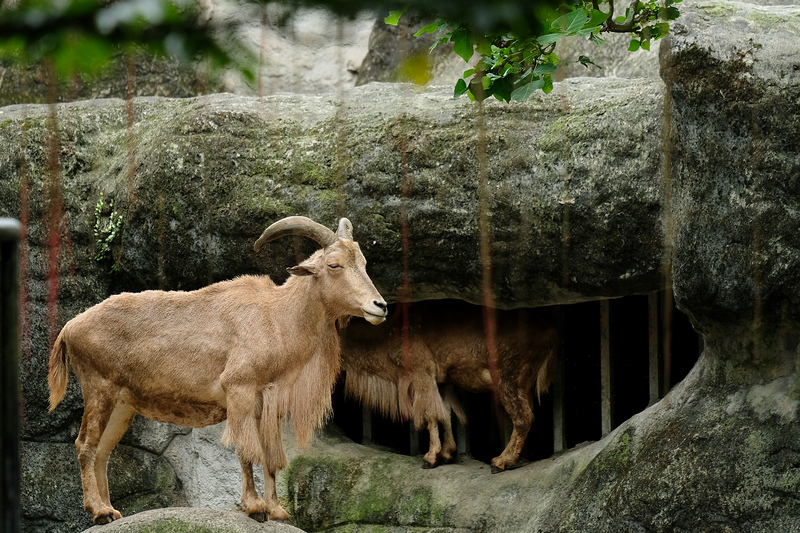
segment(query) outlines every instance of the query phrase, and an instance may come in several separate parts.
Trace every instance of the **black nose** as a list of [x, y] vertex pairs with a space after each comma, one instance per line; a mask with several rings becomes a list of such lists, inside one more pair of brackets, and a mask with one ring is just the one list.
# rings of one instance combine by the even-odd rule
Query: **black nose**
[[387, 305], [385, 302], [381, 301], [373, 301], [374, 305], [384, 311], [386, 311], [387, 307]]

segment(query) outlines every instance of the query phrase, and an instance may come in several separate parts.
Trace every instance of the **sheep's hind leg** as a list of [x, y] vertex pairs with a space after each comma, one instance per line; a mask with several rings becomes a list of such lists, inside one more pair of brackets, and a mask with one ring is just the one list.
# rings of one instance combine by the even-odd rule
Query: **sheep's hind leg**
[[501, 400], [513, 423], [513, 430], [508, 444], [500, 455], [491, 460], [491, 473], [496, 473], [524, 466], [528, 462], [519, 458], [532, 424], [534, 417], [531, 407], [529, 394], [519, 389], [515, 391], [512, 387], [501, 385]]
[[104, 504], [112, 508], [108, 486], [107, 467], [110, 455], [112, 451], [131, 425], [135, 413], [134, 409], [127, 405], [120, 402], [114, 408], [98, 445], [95, 461], [95, 465], [94, 469], [100, 495]]
[[429, 433], [429, 450], [423, 457], [423, 468], [428, 469], [435, 468], [440, 464], [439, 457], [442, 448], [439, 436], [439, 422], [432, 417], [428, 417], [427, 422], [427, 426]]
[[105, 524], [121, 518], [121, 514], [105, 501], [107, 492], [107, 482], [104, 475], [101, 483], [97, 476], [98, 469], [106, 470], [104, 463], [108, 460], [101, 457], [98, 465], [98, 447], [114, 410], [114, 403], [110, 396], [105, 394], [93, 394], [88, 388], [84, 386], [84, 413], [80, 431], [75, 443], [80, 468], [84, 503], [84, 507], [93, 517], [93, 524]]
[[444, 429], [444, 440], [442, 444], [442, 448], [440, 453], [441, 463], [449, 463], [454, 461], [456, 455], [457, 449], [452, 426], [452, 420], [449, 419], [444, 421], [443, 425]]

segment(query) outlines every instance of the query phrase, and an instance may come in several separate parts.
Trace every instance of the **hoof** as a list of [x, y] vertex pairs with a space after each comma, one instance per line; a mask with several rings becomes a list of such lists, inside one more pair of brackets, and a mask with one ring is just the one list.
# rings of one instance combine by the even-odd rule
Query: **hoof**
[[265, 512], [255, 512], [253, 513], [248, 515], [250, 518], [258, 522], [264, 522], [268, 520], [268, 514]]
[[438, 462], [430, 463], [424, 460], [423, 459], [422, 468], [425, 469], [431, 469], [436, 468], [439, 464]]
[[93, 523], [96, 525], [103, 525], [108, 524], [115, 520], [117, 517], [114, 516], [114, 513], [104, 513], [93, 517]]
[[269, 513], [269, 520], [271, 521], [284, 522], [288, 522], [290, 517], [288, 513], [281, 507]]
[[503, 468], [494, 464], [491, 465], [491, 473], [496, 474], [501, 472], [513, 470], [524, 467], [531, 462], [526, 459], [522, 458], [518, 458], [514, 463], [505, 465]]

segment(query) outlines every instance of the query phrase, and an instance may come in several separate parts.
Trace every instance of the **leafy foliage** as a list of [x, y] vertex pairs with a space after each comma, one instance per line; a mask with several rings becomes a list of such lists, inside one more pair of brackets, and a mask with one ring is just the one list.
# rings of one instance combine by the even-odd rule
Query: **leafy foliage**
[[74, 73], [95, 73], [109, 65], [116, 54], [142, 48], [155, 55], [170, 55], [179, 59], [193, 59], [200, 55], [210, 60], [213, 66], [237, 65], [247, 79], [253, 79], [252, 71], [247, 65], [252, 62], [252, 55], [236, 37], [232, 28], [213, 26], [201, 21], [194, 4], [177, 2], [173, 0], [124, 0], [114, 3], [97, 0], [21, 0], [7, 5], [0, 2], [0, 60], [37, 64], [47, 61], [51, 63], [59, 77], [63, 79]]
[[[114, 210], [114, 201], [112, 198], [109, 203], [110, 214], [108, 223], [103, 226], [103, 212], [105, 205], [104, 196], [101, 192], [100, 198], [95, 207], [95, 216], [96, 220], [93, 232], [95, 239], [97, 248], [97, 252], [94, 259], [99, 262], [109, 258], [111, 253], [111, 245], [121, 230], [123, 217]], [[118, 267], [115, 263], [110, 270], [113, 272], [118, 271]]]
[[[663, 5], [654, 0], [643, 1], [633, 0], [623, 16], [613, 18], [614, 7], [613, 0], [567, 0], [556, 9], [541, 8], [537, 13], [541, 25], [529, 25], [521, 31], [487, 32], [476, 31], [470, 24], [456, 19], [440, 18], [418, 30], [414, 36], [435, 33], [437, 38], [430, 50], [440, 44], [453, 43], [453, 51], [469, 64], [476, 50], [480, 57], [472, 68], [467, 69], [455, 85], [454, 96], [458, 97], [466, 93], [473, 100], [482, 100], [491, 96], [504, 101], [523, 101], [539, 90], [548, 93], [553, 89], [553, 74], [560, 64], [556, 49], [557, 43], [567, 36], [583, 36], [600, 45], [603, 41], [599, 34], [606, 32], [631, 33], [629, 51], [650, 50], [650, 43], [667, 35], [670, 27], [668, 23], [681, 15], [675, 5], [682, 0], [665, 0]], [[386, 24], [397, 24], [403, 11], [394, 11], [386, 20]], [[602, 68], [585, 55], [577, 60], [586, 67]]]

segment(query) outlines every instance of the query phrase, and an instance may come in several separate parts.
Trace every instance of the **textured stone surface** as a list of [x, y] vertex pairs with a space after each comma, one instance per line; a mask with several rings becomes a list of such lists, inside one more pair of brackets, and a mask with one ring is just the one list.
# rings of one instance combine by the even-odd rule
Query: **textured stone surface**
[[[332, 227], [341, 214], [352, 218], [374, 280], [387, 299], [396, 299], [401, 281], [402, 249], [400, 206], [406, 203], [411, 239], [409, 263], [414, 299], [447, 296], [479, 301], [482, 291], [478, 219], [479, 133], [485, 133], [494, 283], [499, 305], [508, 307], [572, 302], [646, 292], [661, 288], [660, 264], [672, 253], [675, 300], [704, 337], [705, 351], [690, 376], [661, 402], [633, 418], [601, 441], [516, 471], [492, 477], [481, 463], [463, 463], [423, 473], [415, 461], [328, 438], [295, 459], [278, 488], [299, 526], [316, 531], [475, 531], [496, 528], [511, 531], [788, 531], [800, 521], [798, 423], [800, 412], [800, 277], [800, 163], [798, 131], [800, 14], [797, 7], [765, 7], [723, 2], [694, 2], [662, 51], [662, 80], [583, 80], [561, 83], [553, 94], [518, 105], [487, 104], [483, 131], [476, 108], [443, 89], [417, 91], [405, 86], [374, 84], [351, 91], [343, 101], [317, 96], [276, 96], [262, 100], [221, 94], [188, 100], [137, 99], [133, 140], [137, 174], [128, 182], [128, 134], [123, 101], [108, 100], [58, 106], [64, 214], [57, 325], [115, 291], [163, 287], [189, 289], [244, 273], [265, 272], [283, 280], [284, 269], [314, 248], [303, 241], [276, 243], [257, 256], [251, 244], [268, 223], [287, 214], [306, 214]], [[47, 107], [0, 108], [0, 216], [21, 215], [20, 180], [29, 180], [23, 337], [24, 447], [27, 483], [23, 509], [26, 531], [73, 531], [82, 515], [73, 446], [82, 404], [74, 377], [63, 406], [46, 415], [47, 299]], [[161, 457], [124, 447], [112, 475], [132, 484], [111, 487], [123, 499], [167, 482], [165, 493], [199, 506], [205, 490], [226, 510], [236, 503], [236, 469], [213, 487], [233, 453], [219, 453], [220, 465], [205, 464], [219, 427], [185, 435], [165, 427], [150, 441], [134, 434], [130, 443], [164, 453]], [[113, 261], [94, 262], [94, 207], [102, 191], [126, 217], [122, 237], [113, 247]], [[53, 486], [66, 487], [63, 503], [55, 503]], [[403, 178], [410, 179], [411, 198], [404, 200]]]
[[[267, 224], [285, 215], [304, 214], [333, 227], [338, 216], [349, 215], [369, 262], [369, 272], [387, 299], [396, 299], [401, 282], [402, 244], [399, 210], [403, 201], [403, 176], [411, 180], [411, 196], [406, 202], [411, 234], [410, 271], [414, 299], [447, 296], [479, 301], [482, 296], [477, 200], [476, 109], [465, 100], [453, 101], [447, 91], [415, 91], [405, 86], [375, 84], [355, 90], [342, 102], [319, 96], [280, 96], [262, 100], [222, 94], [186, 100], [136, 99], [134, 130], [127, 132], [123, 101], [101, 100], [58, 105], [62, 195], [65, 213], [59, 228], [63, 244], [59, 268], [58, 325], [115, 291], [158, 288], [191, 289], [244, 273], [267, 273], [282, 281], [286, 269], [313, 249], [313, 243], [289, 240], [272, 244], [256, 256], [251, 245]], [[539, 305], [645, 292], [659, 288], [662, 236], [658, 169], [661, 96], [659, 82], [635, 83], [607, 80], [564, 83], [548, 101], [534, 98], [522, 106], [486, 105], [486, 127], [494, 277], [499, 306]], [[48, 291], [47, 216], [51, 198], [47, 187], [47, 106], [11, 106], [0, 109], [0, 207], [5, 215], [20, 216], [22, 175], [28, 180], [27, 214], [25, 328], [23, 347], [24, 439], [33, 441], [70, 442], [76, 437], [83, 403], [74, 376], [63, 403], [47, 414]], [[200, 456], [205, 440], [167, 428], [152, 431], [139, 420], [128, 443], [171, 457], [180, 475], [186, 474], [181, 496], [201, 505], [204, 487], [220, 488], [214, 504], [228, 510], [238, 499], [236, 466], [228, 449], [220, 453], [229, 463], [208, 466]], [[112, 245], [112, 259], [95, 262], [94, 209], [102, 191], [125, 219], [120, 240]], [[136, 176], [129, 182], [129, 133], [133, 135]], [[191, 476], [206, 471], [205, 482]]]
[[[70, 443], [48, 443], [23, 441], [21, 447], [22, 468], [21, 472], [23, 532], [38, 532], [61, 533], [67, 531], [80, 531], [92, 525], [91, 515], [84, 511], [78, 463], [74, 445]], [[119, 444], [111, 456], [109, 467], [111, 474], [109, 478], [110, 491], [114, 495], [116, 507], [125, 515], [152, 508], [187, 504], [180, 490], [180, 483], [169, 463], [163, 458], [139, 449]]]
[[664, 49], [663, 74], [673, 97], [670, 114], [670, 152], [675, 193], [676, 299], [690, 312], [700, 327], [716, 322], [739, 324], [761, 320], [765, 328], [788, 319], [796, 323], [800, 320], [800, 281], [794, 273], [800, 270], [800, 78], [800, 11], [795, 7], [762, 7], [735, 4], [699, 3], [682, 21], [679, 30], [670, 40], [670, 47]]
[[[298, 7], [292, 16], [285, 7], [273, 2], [262, 10], [259, 5], [226, 0], [209, 0], [202, 2], [203, 18], [217, 25], [237, 28], [236, 36], [258, 64], [247, 65], [261, 81], [246, 82], [235, 70], [215, 71], [206, 65], [180, 62], [172, 58], [155, 58], [140, 52], [134, 56], [134, 95], [141, 96], [188, 97], [219, 92], [231, 92], [248, 95], [288, 93], [316, 94], [340, 92], [355, 86], [356, 71], [368, 50], [369, 33], [374, 19], [372, 12], [351, 17], [337, 17], [322, 7]], [[57, 98], [60, 102], [98, 98], [126, 98], [128, 88], [127, 57], [120, 53], [104, 71], [60, 81]], [[23, 68], [5, 61], [0, 63], [0, 106], [22, 103], [46, 103], [48, 96], [47, 75], [40, 65]], [[266, 23], [262, 29], [262, 18]]]
[[125, 518], [107, 525], [97, 526], [87, 529], [87, 533], [168, 533], [258, 533], [262, 532], [281, 533], [303, 533], [299, 528], [278, 522], [256, 522], [240, 512], [221, 512], [204, 509], [186, 508], [166, 508], [139, 513], [134, 516]]

